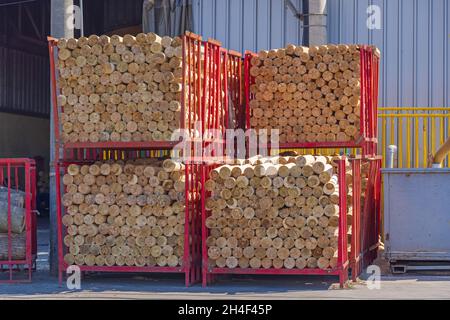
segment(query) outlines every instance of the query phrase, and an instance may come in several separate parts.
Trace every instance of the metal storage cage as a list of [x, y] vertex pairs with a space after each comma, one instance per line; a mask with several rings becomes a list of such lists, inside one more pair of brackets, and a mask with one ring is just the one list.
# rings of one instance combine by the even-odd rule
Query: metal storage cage
[[[199, 194], [198, 184], [196, 180], [199, 175], [195, 166], [185, 165], [185, 172], [186, 177], [185, 200], [184, 244], [183, 262], [181, 266], [173, 267], [143, 266], [145, 267], [129, 266], [95, 266], [79, 265], [80, 271], [105, 272], [137, 272], [170, 273], [184, 273], [186, 287], [198, 281], [199, 281], [199, 258], [198, 254], [200, 245], [200, 236], [196, 232], [200, 223], [198, 210]], [[67, 252], [67, 248], [64, 243], [64, 237], [68, 232], [62, 222], [62, 217], [65, 209], [62, 204], [62, 195], [65, 191], [57, 187], [57, 206], [58, 246], [59, 276], [61, 281], [63, 272], [70, 266], [64, 260], [64, 256]], [[58, 187], [60, 184], [61, 169], [65, 173], [69, 164], [90, 164], [96, 161], [103, 161], [111, 159], [117, 159], [114, 152], [108, 152], [109, 157], [104, 157], [103, 152], [98, 152], [96, 157], [92, 158], [86, 157], [82, 160], [61, 160], [57, 173]], [[149, 158], [152, 154], [137, 151], [124, 154], [120, 159], [127, 160], [143, 158]]]
[[[350, 252], [350, 266], [352, 273], [352, 280], [356, 281], [357, 277], [361, 274], [363, 269], [370, 265], [377, 257], [381, 227], [381, 157], [377, 157], [369, 159], [358, 158], [349, 159], [352, 165], [353, 177], [352, 215], [351, 234], [349, 241], [351, 243]], [[364, 183], [361, 177], [363, 166], [367, 166], [368, 170], [367, 180]], [[365, 192], [362, 191], [364, 186]]]
[[0, 272], [0, 283], [8, 283], [31, 282], [33, 269], [36, 267], [37, 247], [36, 218], [36, 170], [34, 160], [30, 159], [0, 159]]
[[[201, 104], [201, 100], [193, 97], [201, 97], [202, 83], [203, 74], [207, 77], [211, 77], [211, 74], [207, 74], [205, 67], [201, 62], [202, 58], [212, 54], [211, 52], [207, 53], [205, 49], [207, 42], [203, 41], [201, 37], [192, 33], [187, 33], [182, 36], [183, 50], [182, 64], [183, 66], [183, 83], [181, 95], [181, 116], [179, 129], [189, 129], [190, 119], [186, 119], [186, 113], [189, 112], [200, 114]], [[58, 75], [56, 65], [56, 57], [58, 50], [57, 46], [58, 40], [50, 37], [48, 39], [49, 47], [52, 100], [54, 114], [55, 134], [55, 141], [57, 149], [61, 146], [65, 150], [83, 148], [101, 148], [134, 149], [139, 148], [156, 150], [173, 148], [179, 141], [166, 141], [124, 142], [120, 141], [116, 142], [111, 141], [103, 142], [68, 142], [64, 143], [61, 139], [60, 118], [63, 111], [63, 107], [59, 106], [57, 96], [60, 91], [57, 84]], [[193, 56], [197, 62], [197, 66], [192, 63]], [[194, 86], [188, 84], [195, 80]], [[216, 69], [210, 72], [216, 72]]]
[[[202, 41], [201, 37], [192, 33], [187, 33], [182, 37], [183, 43], [183, 84], [181, 98], [181, 119], [180, 128], [188, 131], [185, 136], [187, 145], [184, 149], [193, 152], [197, 148], [195, 139], [200, 131], [215, 128], [224, 128], [224, 123], [209, 121], [217, 115], [224, 115], [223, 106], [220, 102], [221, 93], [219, 89], [226, 85], [227, 78], [222, 74], [226, 69], [221, 67], [221, 54], [223, 50], [220, 43], [214, 40]], [[100, 160], [121, 160], [158, 157], [162, 154], [169, 155], [180, 141], [117, 142], [105, 142], [61, 143], [60, 138], [60, 125], [59, 120], [61, 109], [57, 101], [57, 74], [55, 64], [55, 54], [57, 50], [57, 40], [49, 38], [49, 47], [52, 88], [52, 96], [55, 127], [55, 144], [57, 203], [59, 282], [62, 283], [63, 275], [68, 265], [64, 260], [65, 246], [63, 240], [65, 229], [62, 223], [62, 219], [65, 209], [62, 204], [62, 195], [64, 191], [61, 184], [61, 176], [70, 163], [90, 163]], [[117, 266], [80, 266], [80, 271], [114, 272], [181, 273], [185, 274], [185, 284], [188, 286], [200, 280], [201, 253], [200, 188], [200, 172], [201, 164], [189, 159], [185, 163], [186, 186], [185, 191], [185, 224], [183, 265], [179, 267], [155, 267], [151, 266], [141, 267]], [[194, 114], [194, 117], [186, 117], [185, 114]], [[195, 85], [186, 85], [188, 82]], [[193, 62], [195, 56], [195, 66]]]
[[[219, 274], [261, 274], [284, 275], [337, 275], [342, 288], [347, 280], [349, 268], [352, 272], [352, 279], [356, 280], [361, 273], [363, 268], [367, 267], [376, 258], [379, 242], [381, 216], [380, 203], [381, 181], [380, 175], [381, 157], [376, 156], [377, 148], [377, 122], [379, 53], [369, 46], [361, 46], [361, 67], [362, 105], [360, 130], [360, 137], [357, 141], [343, 142], [323, 142], [307, 143], [300, 141], [296, 143], [280, 144], [280, 151], [288, 149], [314, 149], [361, 148], [362, 155], [353, 157], [349, 159], [352, 169], [352, 193], [350, 197], [344, 192], [340, 193], [339, 207], [341, 212], [347, 212], [347, 208], [351, 205], [351, 228], [347, 230], [347, 214], [341, 214], [339, 219], [338, 262], [336, 268], [328, 270], [316, 269], [280, 269], [222, 268], [210, 267], [208, 259], [208, 248], [206, 242], [208, 231], [205, 222], [209, 214], [205, 207], [205, 200], [210, 196], [206, 189], [202, 188], [202, 279], [203, 286], [209, 285]], [[249, 75], [250, 61], [254, 54], [246, 51], [244, 62], [244, 76], [245, 104], [235, 114], [244, 120], [234, 128], [250, 128], [249, 117], [249, 103], [252, 98], [250, 94], [250, 86], [254, 80]], [[345, 167], [345, 159], [338, 162], [339, 190], [346, 190], [347, 185]], [[219, 165], [204, 164], [202, 171], [202, 187], [211, 171]], [[366, 179], [362, 179], [362, 166], [367, 167], [367, 174]], [[311, 150], [310, 154], [316, 154], [317, 150]], [[229, 80], [229, 84], [233, 81]]]
[[[343, 287], [348, 279], [348, 274], [350, 263], [348, 253], [347, 220], [347, 214], [339, 214], [339, 220], [337, 253], [338, 251], [337, 264], [334, 269], [324, 270], [318, 268], [312, 269], [292, 269], [280, 268], [282, 269], [272, 268], [267, 269], [261, 268], [257, 269], [249, 268], [224, 268], [212, 267], [209, 265], [207, 241], [209, 234], [206, 225], [206, 219], [210, 214], [205, 207], [205, 201], [211, 194], [202, 188], [201, 196], [203, 200], [201, 209], [202, 215], [202, 255], [203, 259], [202, 266], [202, 285], [205, 287], [214, 280], [216, 275], [225, 274], [249, 274], [272, 275], [334, 275], [339, 277], [340, 286]], [[345, 159], [337, 161], [338, 171], [338, 180], [339, 190], [347, 190], [346, 173], [346, 166]], [[339, 192], [339, 208], [340, 212], [347, 212], [347, 194], [344, 192]], [[203, 186], [209, 174], [218, 165], [206, 165], [203, 167], [201, 180]]]
[[[307, 149], [322, 148], [360, 148], [363, 156], [375, 156], [377, 152], [378, 134], [378, 90], [379, 68], [379, 53], [374, 47], [365, 45], [360, 45], [361, 76], [361, 105], [360, 128], [360, 134], [358, 139], [354, 141], [312, 142], [299, 141], [294, 143], [280, 143], [280, 149], [284, 149], [303, 148]], [[250, 86], [254, 83], [255, 79], [250, 75], [251, 59], [257, 54], [247, 51], [245, 55], [244, 67], [245, 71], [245, 85], [246, 113], [246, 129], [250, 129], [250, 101], [254, 98], [250, 91]]]

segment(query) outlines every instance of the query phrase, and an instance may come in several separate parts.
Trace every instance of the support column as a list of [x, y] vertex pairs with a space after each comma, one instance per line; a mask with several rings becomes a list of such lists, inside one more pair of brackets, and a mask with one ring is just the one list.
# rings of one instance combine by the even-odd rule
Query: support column
[[[57, 275], [58, 267], [57, 233], [56, 192], [55, 167], [54, 165], [55, 153], [54, 142], [55, 144], [54, 129], [54, 122], [53, 105], [51, 105], [50, 112], [50, 201], [49, 205], [50, 229], [49, 257], [50, 271], [52, 275]], [[72, 0], [51, 0], [51, 36], [58, 38], [65, 37], [65, 38], [74, 36], [74, 29], [70, 23], [66, 23], [72, 14], [67, 12], [67, 9], [74, 4]]]
[[326, 23], [327, 25], [326, 8], [326, 0], [308, 0], [309, 16], [309, 45], [313, 46], [327, 44], [327, 30]]

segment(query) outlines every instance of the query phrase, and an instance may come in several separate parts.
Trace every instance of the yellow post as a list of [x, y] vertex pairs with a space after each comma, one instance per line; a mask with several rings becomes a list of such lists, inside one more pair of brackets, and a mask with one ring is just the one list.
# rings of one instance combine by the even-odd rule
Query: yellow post
[[440, 118], [440, 135], [439, 140], [440, 142], [439, 147], [443, 145], [445, 142], [444, 133], [445, 135], [445, 115], [442, 115]]
[[401, 168], [403, 167], [403, 123], [402, 115], [400, 114], [398, 118], [398, 137], [397, 141], [398, 147], [397, 145], [398, 155], [398, 167]]
[[431, 121], [431, 147], [430, 152], [434, 154], [436, 151], [435, 145], [436, 139], [436, 120], [434, 116], [432, 116]]
[[414, 150], [415, 156], [415, 168], [419, 168], [419, 129], [419, 118], [417, 117], [415, 117], [415, 125], [414, 130], [415, 138], [414, 143], [415, 141], [415, 152]]
[[389, 118], [390, 122], [390, 145], [394, 145], [395, 143], [395, 118], [393, 117], [391, 117]]
[[386, 143], [387, 125], [387, 121], [385, 117], [383, 117], [382, 120], [382, 155], [383, 167], [386, 167]]
[[426, 122], [428, 122], [426, 118], [422, 117], [423, 119], [423, 167], [426, 167], [427, 165], [428, 153], [427, 147], [428, 149], [428, 143], [427, 130], [427, 126]]
[[407, 168], [411, 168], [411, 129], [411, 119], [409, 116], [407, 119], [406, 142], [407, 142]]

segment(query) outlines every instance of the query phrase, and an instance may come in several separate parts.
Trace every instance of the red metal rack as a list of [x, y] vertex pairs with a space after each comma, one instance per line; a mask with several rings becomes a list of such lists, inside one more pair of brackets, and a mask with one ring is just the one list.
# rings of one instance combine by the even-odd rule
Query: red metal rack
[[[209, 78], [212, 74], [207, 74], [201, 61], [202, 55], [208, 53], [202, 52], [207, 45], [218, 46], [220, 47], [220, 43], [213, 40], [203, 41], [201, 36], [188, 32], [182, 36], [183, 50], [183, 83], [181, 97], [181, 110], [180, 129], [190, 129], [190, 119], [186, 119], [186, 112], [200, 112], [201, 106], [201, 100], [192, 98], [193, 96], [200, 97], [203, 90], [202, 73]], [[111, 141], [105, 142], [87, 142], [65, 143], [61, 142], [60, 129], [60, 117], [64, 107], [58, 105], [58, 100], [57, 98], [59, 90], [57, 83], [58, 76], [56, 68], [56, 57], [58, 50], [57, 46], [58, 40], [48, 36], [48, 43], [50, 63], [50, 68], [53, 110], [54, 114], [55, 140], [57, 150], [61, 147], [64, 149], [69, 149], [92, 148], [96, 149], [100, 148], [115, 149], [140, 149], [153, 150], [172, 149], [179, 141], [156, 141], [134, 142], [115, 142]], [[195, 85], [186, 85], [194, 82], [195, 78]], [[217, 72], [217, 68], [211, 71]], [[192, 63], [195, 58], [196, 64]]]
[[[332, 142], [308, 142], [300, 141], [293, 143], [280, 143], [279, 149], [289, 149], [304, 148], [308, 149], [323, 148], [361, 148], [363, 156], [375, 156], [377, 152], [378, 134], [377, 112], [378, 106], [378, 90], [379, 68], [379, 53], [374, 47], [365, 45], [360, 45], [361, 69], [361, 105], [360, 128], [360, 135], [358, 140], [342, 142], [338, 141]], [[254, 98], [250, 91], [250, 86], [256, 81], [250, 74], [251, 60], [256, 54], [249, 51], [245, 53], [244, 65], [245, 75], [246, 119], [246, 128], [250, 129], [250, 101]]]
[[[382, 158], [380, 157], [365, 159], [358, 157], [350, 159], [352, 167], [353, 178], [352, 183], [353, 190], [352, 205], [352, 227], [350, 261], [350, 265], [352, 272], [352, 280], [356, 281], [362, 270], [371, 264], [377, 257], [377, 252], [379, 245], [379, 238], [381, 226], [381, 166]], [[364, 199], [362, 196], [362, 183], [361, 171], [362, 165], [369, 165], [369, 172]]]
[[[202, 255], [203, 259], [202, 266], [202, 285], [207, 286], [213, 280], [215, 275], [226, 274], [249, 274], [272, 275], [334, 275], [339, 277], [340, 286], [343, 288], [348, 279], [348, 272], [350, 264], [348, 253], [347, 228], [347, 214], [340, 214], [339, 221], [338, 248], [338, 260], [336, 268], [328, 270], [316, 269], [281, 269], [271, 268], [267, 269], [237, 268], [232, 269], [228, 268], [224, 268], [210, 267], [208, 263], [208, 250], [206, 242], [208, 235], [208, 230], [206, 227], [206, 218], [210, 215], [205, 206], [205, 201], [202, 201]], [[338, 178], [339, 190], [347, 190], [346, 173], [346, 162], [344, 158], [341, 160], [337, 161], [338, 169]], [[339, 196], [339, 204], [340, 212], [347, 212], [347, 193], [341, 192]], [[209, 174], [217, 165], [203, 165], [201, 182], [203, 186]], [[202, 199], [206, 199], [211, 195], [203, 187], [201, 194]], [[355, 182], [360, 183], [360, 181]]]
[[[0, 256], [0, 283], [8, 283], [31, 282], [32, 276], [32, 271], [35, 265], [37, 254], [36, 214], [36, 172], [35, 161], [31, 159], [15, 158], [17, 159], [0, 159], [0, 186], [7, 188], [7, 209], [8, 229], [6, 235], [6, 239], [8, 250], [6, 258]], [[25, 253], [25, 257], [12, 257], [12, 251], [13, 239], [17, 234], [13, 234], [11, 222], [12, 216], [12, 192], [16, 192], [20, 190], [24, 190], [24, 205], [23, 203], [25, 225], [24, 229]], [[6, 273], [6, 279], [3, 278]]]
[[[114, 272], [119, 273], [123, 272], [132, 273], [185, 273], [185, 285], [188, 286], [200, 280], [200, 263], [201, 259], [200, 252], [200, 243], [201, 239], [200, 234], [195, 231], [199, 229], [200, 221], [200, 215], [199, 206], [200, 194], [199, 185], [196, 180], [200, 175], [197, 167], [190, 165], [185, 165], [186, 183], [186, 200], [185, 219], [183, 265], [176, 267], [162, 267], [150, 266], [146, 267], [126, 266], [78, 266], [82, 272]], [[64, 244], [63, 240], [66, 230], [62, 223], [63, 209], [61, 203], [61, 196], [60, 183], [57, 182], [57, 205], [58, 249], [59, 273], [59, 281], [62, 282], [63, 273], [69, 266], [64, 260], [64, 254], [67, 249]], [[91, 158], [87, 157], [82, 160], [61, 160], [57, 167], [57, 177], [62, 170], [65, 174], [67, 166], [71, 164], [89, 164], [98, 161], [103, 161], [116, 158], [105, 157], [101, 149], [97, 151], [97, 157]], [[141, 157], [137, 151], [126, 155], [125, 160], [137, 159]], [[148, 158], [145, 152], [143, 157]]]
[[[182, 36], [183, 44], [183, 85], [181, 97], [181, 114], [180, 129], [184, 129], [188, 132], [183, 141], [114, 142], [104, 142], [62, 143], [60, 139], [60, 125], [59, 120], [62, 110], [57, 101], [57, 74], [55, 64], [55, 55], [57, 51], [57, 39], [49, 38], [50, 67], [52, 84], [52, 99], [54, 116], [55, 138], [55, 168], [56, 172], [58, 245], [59, 275], [59, 282], [62, 283], [63, 274], [68, 266], [63, 260], [64, 252], [62, 215], [64, 210], [62, 203], [61, 175], [69, 163], [79, 163], [110, 159], [117, 160], [167, 156], [172, 152], [175, 146], [181, 142], [189, 146], [183, 150], [190, 150], [192, 154], [196, 147], [196, 130], [200, 128], [202, 133], [207, 129], [225, 129], [226, 111], [220, 103], [220, 88], [227, 90], [227, 79], [224, 75], [225, 70], [222, 57], [223, 50], [220, 42], [214, 40], [202, 41], [201, 37], [189, 32]], [[180, 267], [126, 267], [122, 266], [106, 267], [98, 267], [80, 266], [80, 271], [131, 273], [141, 272], [152, 273], [184, 273], [186, 287], [201, 280], [201, 233], [200, 190], [201, 164], [191, 160], [189, 156], [185, 162], [186, 178], [186, 211], [184, 264]], [[186, 114], [194, 114], [194, 117], [186, 117]]]

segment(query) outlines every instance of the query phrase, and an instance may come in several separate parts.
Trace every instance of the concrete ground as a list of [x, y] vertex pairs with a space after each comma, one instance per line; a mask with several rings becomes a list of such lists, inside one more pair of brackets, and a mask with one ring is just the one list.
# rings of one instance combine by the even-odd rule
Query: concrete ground
[[365, 281], [350, 285], [348, 289], [337, 289], [335, 277], [284, 276], [280, 277], [266, 276], [251, 277], [247, 276], [223, 276], [214, 284], [207, 288], [196, 285], [189, 288], [184, 288], [184, 278], [179, 275], [140, 275], [128, 276], [113, 274], [104, 274], [88, 275], [82, 278], [81, 285], [81, 290], [68, 290], [64, 282], [60, 288], [57, 278], [50, 276], [48, 270], [47, 256], [48, 248], [48, 231], [43, 223], [38, 235], [39, 243], [38, 269], [33, 275], [33, 281], [29, 284], [0, 284], [0, 299], [67, 299], [71, 298], [88, 299], [194, 299], [198, 300], [221, 299], [337, 299], [450, 299], [450, 275], [428, 275], [410, 274], [399, 276], [382, 276], [379, 289], [369, 289]]

